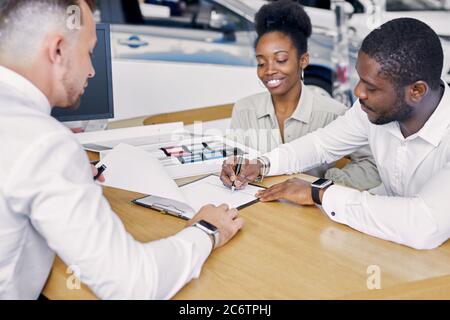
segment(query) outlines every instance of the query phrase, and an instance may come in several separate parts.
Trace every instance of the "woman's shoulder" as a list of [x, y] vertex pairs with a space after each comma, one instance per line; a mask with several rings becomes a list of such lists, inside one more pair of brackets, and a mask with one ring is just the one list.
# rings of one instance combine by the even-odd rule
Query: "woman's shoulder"
[[344, 114], [347, 110], [346, 106], [340, 102], [330, 97], [316, 93], [314, 93], [313, 106], [313, 112], [315, 113], [319, 113], [332, 115], [337, 116]]
[[234, 107], [234, 111], [257, 111], [255, 110], [265, 106], [270, 98], [270, 93], [268, 92], [262, 92], [260, 93], [254, 94], [243, 98], [238, 100], [235, 104]]

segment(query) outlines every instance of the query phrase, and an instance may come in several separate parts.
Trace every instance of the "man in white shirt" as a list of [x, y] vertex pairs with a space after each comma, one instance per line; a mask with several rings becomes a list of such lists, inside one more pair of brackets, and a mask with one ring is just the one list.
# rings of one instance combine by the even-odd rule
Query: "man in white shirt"
[[321, 205], [328, 216], [333, 220], [374, 236], [419, 249], [431, 249], [440, 245], [450, 237], [450, 88], [440, 79], [443, 63], [443, 53], [439, 38], [429, 26], [415, 19], [403, 18], [393, 20], [372, 31], [363, 42], [359, 53], [356, 67], [360, 80], [355, 89], [355, 94], [359, 99], [351, 109], [326, 127], [278, 148], [243, 167], [238, 177], [233, 173], [234, 162], [224, 163], [221, 179], [229, 187], [234, 180], [236, 187], [240, 188], [257, 177], [305, 171], [317, 165], [334, 161], [369, 143], [383, 182], [381, 186], [370, 192], [362, 192], [341, 186], [331, 185], [331, 181], [321, 181], [311, 184], [299, 179], [292, 179], [273, 186], [257, 195], [262, 202], [284, 199], [303, 205]]
[[[0, 299], [35, 299], [39, 297], [51, 269], [56, 252], [68, 266], [76, 266], [81, 278], [100, 299], [169, 299], [190, 280], [199, 276], [203, 264], [212, 250], [227, 243], [243, 225], [243, 219], [225, 205], [204, 207], [184, 230], [171, 237], [149, 243], [139, 243], [128, 234], [119, 218], [113, 213], [99, 186], [93, 182], [91, 169], [87, 156], [70, 131], [50, 116], [52, 106], [76, 107], [79, 103], [88, 79], [95, 76], [90, 57], [96, 43], [96, 32], [92, 13], [93, 1], [77, 0], [2, 0], [0, 4], [0, 237]], [[71, 5], [81, 10], [81, 28], [68, 28], [74, 19], [65, 15]]]

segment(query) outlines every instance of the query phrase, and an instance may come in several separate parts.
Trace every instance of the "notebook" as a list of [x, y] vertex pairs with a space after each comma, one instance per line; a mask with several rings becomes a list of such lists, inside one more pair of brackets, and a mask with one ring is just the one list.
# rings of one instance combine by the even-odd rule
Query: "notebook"
[[210, 175], [179, 187], [166, 171], [163, 165], [150, 153], [136, 147], [124, 144], [120, 144], [111, 151], [97, 166], [105, 165], [107, 169], [104, 171], [105, 181], [104, 185], [142, 193], [149, 196], [133, 200], [133, 203], [150, 208], [188, 220], [194, 216], [203, 206], [208, 204], [219, 205], [225, 203], [231, 208], [241, 209], [259, 201], [255, 196], [256, 192], [265, 188], [254, 185], [249, 185], [243, 190], [232, 191], [223, 185], [219, 177], [215, 175]]

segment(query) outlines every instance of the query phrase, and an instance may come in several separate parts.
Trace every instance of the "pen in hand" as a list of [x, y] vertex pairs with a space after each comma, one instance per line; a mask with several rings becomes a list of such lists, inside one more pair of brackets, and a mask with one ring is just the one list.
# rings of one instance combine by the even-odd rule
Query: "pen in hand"
[[[241, 157], [242, 156], [238, 156], [238, 159], [237, 164], [235, 170], [235, 176], [237, 180], [237, 177], [240, 173], [242, 164]], [[231, 189], [232, 194], [235, 190], [235, 181], [233, 181], [231, 188]]]
[[94, 177], [94, 179], [93, 177], [94, 181], [98, 179], [106, 169], [107, 168], [106, 165], [102, 164], [101, 166], [97, 168], [98, 172]]

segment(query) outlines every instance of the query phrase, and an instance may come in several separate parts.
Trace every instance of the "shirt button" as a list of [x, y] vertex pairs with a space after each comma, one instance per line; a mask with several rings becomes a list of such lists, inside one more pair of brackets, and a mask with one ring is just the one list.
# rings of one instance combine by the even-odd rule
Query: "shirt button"
[[331, 212], [331, 215], [334, 216], [336, 215], [335, 212]]

